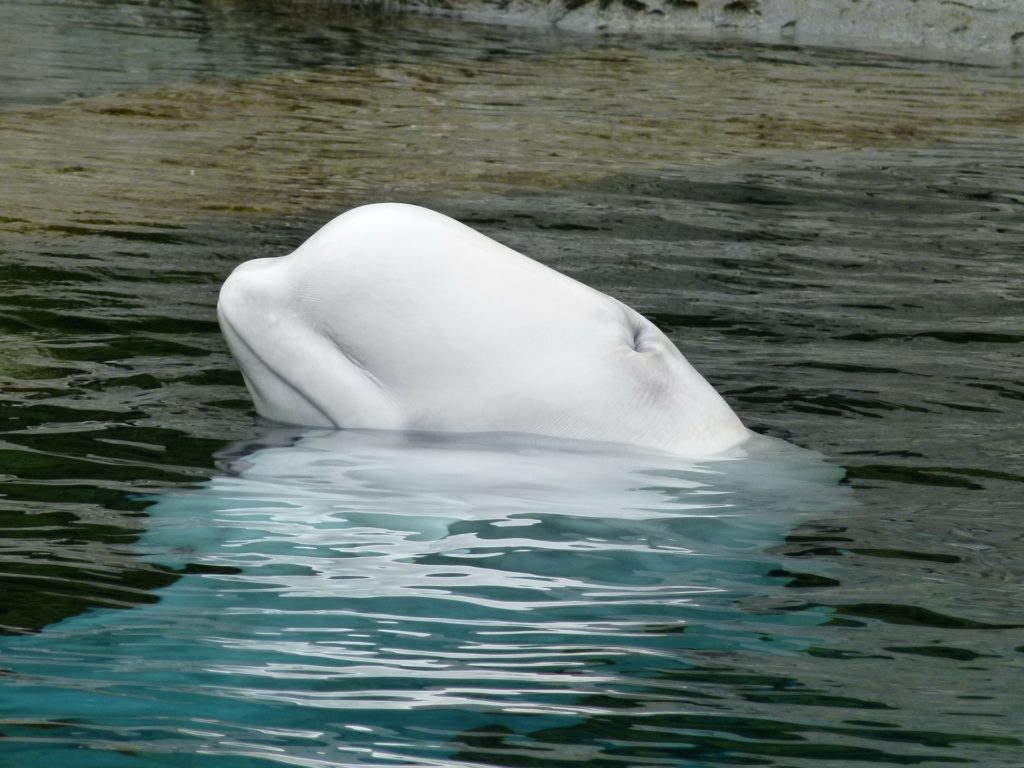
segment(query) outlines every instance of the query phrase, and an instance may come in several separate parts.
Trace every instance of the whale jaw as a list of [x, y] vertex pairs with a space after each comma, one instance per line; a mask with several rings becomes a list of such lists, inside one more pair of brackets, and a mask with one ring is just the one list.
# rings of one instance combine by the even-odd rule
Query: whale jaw
[[294, 297], [294, 291], [278, 257], [246, 262], [238, 266], [222, 286], [217, 307], [218, 321], [229, 348], [241, 368], [243, 378], [260, 416], [279, 423], [313, 427], [391, 429], [402, 428], [396, 408], [374, 377], [351, 358], [321, 330], [320, 326]]

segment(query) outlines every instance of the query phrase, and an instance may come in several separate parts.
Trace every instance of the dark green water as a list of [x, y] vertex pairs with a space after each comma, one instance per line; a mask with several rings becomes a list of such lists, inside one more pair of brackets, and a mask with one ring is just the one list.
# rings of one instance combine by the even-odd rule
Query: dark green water
[[[940, 765], [1019, 766], [1024, 760], [1020, 691], [1024, 662], [1024, 556], [1021, 533], [1024, 150], [1020, 71], [932, 65], [853, 54], [563, 37], [418, 19], [218, 2], [177, 4], [9, 2], [0, 11], [0, 156], [5, 177], [0, 190], [0, 627], [0, 761], [20, 766], [293, 765]], [[842, 484], [817, 459], [740, 469], [708, 485], [731, 494], [733, 520], [695, 496], [701, 468], [607, 466], [604, 453], [576, 455], [551, 446], [341, 443], [342, 469], [310, 472], [308, 448], [257, 423], [212, 313], [220, 281], [239, 260], [287, 252], [344, 207], [384, 199], [415, 201], [441, 210], [640, 309], [664, 329], [754, 429], [824, 454]], [[624, 472], [655, 471], [639, 515]]]

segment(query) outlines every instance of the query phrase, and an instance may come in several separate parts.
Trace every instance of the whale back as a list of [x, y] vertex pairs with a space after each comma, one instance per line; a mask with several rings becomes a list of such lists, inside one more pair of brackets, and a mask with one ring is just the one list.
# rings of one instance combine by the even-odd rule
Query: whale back
[[416, 206], [388, 203], [356, 208], [332, 220], [290, 255], [244, 262], [224, 283], [217, 308], [222, 328], [261, 415], [274, 421], [309, 426], [461, 432], [517, 432], [624, 443], [690, 455], [720, 452], [742, 441], [748, 433], [727, 404], [655, 326], [626, 305], [526, 257], [445, 216]]

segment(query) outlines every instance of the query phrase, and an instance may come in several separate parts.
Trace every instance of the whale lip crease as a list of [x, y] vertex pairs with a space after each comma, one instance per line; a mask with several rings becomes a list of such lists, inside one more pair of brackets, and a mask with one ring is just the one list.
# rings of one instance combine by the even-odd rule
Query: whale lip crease
[[[242, 347], [261, 367], [282, 385], [293, 393], [323, 418], [326, 423], [333, 424], [333, 420], [309, 395], [293, 382], [287, 379], [272, 366], [246, 339], [237, 329], [220, 306], [218, 304], [218, 317], [222, 325], [222, 329], [231, 334], [231, 339], [226, 332], [230, 349], [232, 340]], [[251, 378], [243, 373], [243, 378], [251, 392], [256, 396], [256, 388], [251, 382]], [[260, 410], [257, 404], [257, 411]]]

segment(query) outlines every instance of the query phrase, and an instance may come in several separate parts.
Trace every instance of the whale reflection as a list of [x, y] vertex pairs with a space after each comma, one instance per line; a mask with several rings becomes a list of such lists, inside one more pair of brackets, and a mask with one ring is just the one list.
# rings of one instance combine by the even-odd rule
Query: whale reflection
[[694, 462], [620, 446], [519, 436], [269, 430], [256, 441], [232, 446], [220, 456], [224, 472], [199, 487], [154, 498], [141, 542], [142, 556], [183, 574], [155, 603], [124, 611], [94, 610], [29, 637], [6, 638], [0, 714], [15, 737], [10, 758], [44, 740], [64, 766], [94, 765], [97, 754], [162, 755], [178, 766], [195, 755], [313, 765], [326, 754], [345, 763], [431, 765], [446, 757], [445, 743], [477, 728], [535, 729], [629, 708], [660, 708], [679, 692], [661, 680], [693, 665], [700, 654], [762, 655], [803, 649], [823, 614], [750, 609], [753, 602], [781, 591], [771, 547], [804, 518], [825, 516], [845, 503], [837, 470], [812, 453], [769, 438], [755, 438], [730, 455]]

